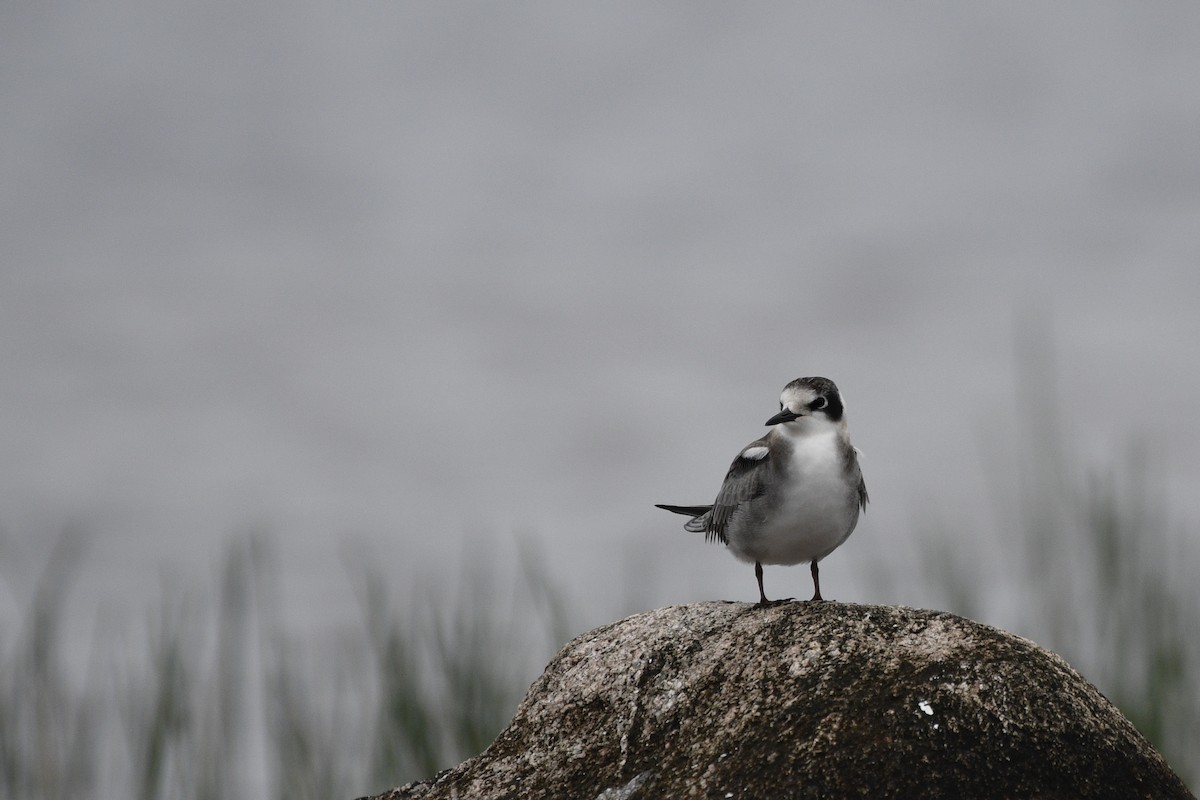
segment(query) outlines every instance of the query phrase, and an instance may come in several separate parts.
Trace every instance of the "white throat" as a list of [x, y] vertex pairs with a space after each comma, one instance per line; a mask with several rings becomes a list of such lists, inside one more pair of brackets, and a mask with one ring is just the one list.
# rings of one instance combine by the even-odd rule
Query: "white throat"
[[794, 441], [822, 435], [838, 435], [844, 426], [844, 422], [834, 422], [823, 416], [812, 416], [806, 415], [791, 421], [780, 424], [777, 428], [783, 436]]

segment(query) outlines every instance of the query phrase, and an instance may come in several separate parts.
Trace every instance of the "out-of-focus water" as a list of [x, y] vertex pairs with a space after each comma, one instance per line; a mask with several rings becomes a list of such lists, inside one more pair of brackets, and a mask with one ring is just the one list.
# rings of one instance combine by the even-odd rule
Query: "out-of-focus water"
[[[680, 530], [653, 502], [709, 502], [734, 452], [760, 433], [784, 382], [802, 375], [828, 375], [842, 386], [873, 501], [854, 538], [821, 566], [830, 597], [920, 605], [932, 601], [910, 574], [914, 544], [931, 514], [960, 531], [964, 547], [984, 547], [1005, 521], [989, 485], [1027, 420], [1057, 403], [1079, 459], [1105, 465], [1134, 440], [1148, 440], [1180, 520], [1197, 520], [1200, 299], [1200, 8], [1183, 4], [907, 5], [373, 4], [308, 8], [267, 1], [246, 6], [25, 4], [0, 11], [0, 513], [9, 573], [20, 573], [58, 529], [81, 527], [91, 552], [73, 595], [88, 608], [140, 609], [158, 596], [161, 570], [209, 575], [224, 540], [252, 528], [276, 534], [297, 624], [331, 628], [356, 615], [341, 556], [362, 546], [399, 579], [445, 574], [451, 591], [459, 560], [483, 554], [507, 571], [516, 536], [536, 538], [588, 624], [604, 623], [632, 603], [651, 606], [708, 598], [754, 599], [752, 571]], [[1053, 356], [1055, 386], [1016, 385], [1018, 343], [1034, 338]], [[806, 569], [767, 571], [772, 594], [804, 594]], [[896, 587], [881, 590], [869, 571], [893, 563]]]

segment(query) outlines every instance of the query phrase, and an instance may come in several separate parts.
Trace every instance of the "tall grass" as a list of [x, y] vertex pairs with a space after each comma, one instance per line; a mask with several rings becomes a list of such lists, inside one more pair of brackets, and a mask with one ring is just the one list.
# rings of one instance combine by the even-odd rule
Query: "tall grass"
[[110, 670], [89, 669], [82, 682], [70, 680], [61, 648], [66, 597], [62, 592], [79, 564], [78, 538], [67, 536], [52, 551], [17, 635], [0, 637], [0, 798], [136, 797], [210, 799], [248, 796], [296, 799], [358, 796], [429, 776], [480, 752], [508, 722], [527, 686], [564, 639], [563, 602], [543, 569], [527, 557], [523, 566], [531, 591], [497, 592], [484, 572], [467, 573], [457, 595], [435, 594], [430, 586], [396, 590], [376, 567], [357, 568], [363, 624], [324, 648], [294, 638], [284, 624], [267, 540], [253, 537], [231, 544], [214, 588], [181, 587], [167, 582], [149, 620], [145, 644], [131, 648], [140, 658], [115, 659]]
[[97, 773], [96, 735], [100, 727], [97, 698], [72, 691], [61, 651], [64, 642], [62, 613], [82, 540], [71, 531], [59, 537], [34, 585], [34, 592], [13, 636], [0, 642], [0, 790], [4, 797], [61, 799], [85, 796]]

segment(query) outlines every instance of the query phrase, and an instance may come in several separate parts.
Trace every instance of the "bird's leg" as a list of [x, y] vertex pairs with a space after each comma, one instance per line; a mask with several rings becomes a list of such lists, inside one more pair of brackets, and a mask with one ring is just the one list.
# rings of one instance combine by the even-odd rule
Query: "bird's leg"
[[810, 601], [811, 602], [822, 602], [825, 600], [821, 595], [819, 584], [819, 579], [818, 562], [814, 559], [811, 563], [811, 573], [814, 585], [814, 594]]
[[768, 605], [769, 603], [768, 599], [766, 598], [763, 586], [763, 570], [760, 562], [756, 561], [755, 564], [755, 573], [760, 593], [760, 600], [759, 605], [764, 606]]

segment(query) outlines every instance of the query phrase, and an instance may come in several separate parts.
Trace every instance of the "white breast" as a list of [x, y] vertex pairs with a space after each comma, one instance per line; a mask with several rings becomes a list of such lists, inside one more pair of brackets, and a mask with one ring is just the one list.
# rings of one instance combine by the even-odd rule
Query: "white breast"
[[809, 433], [792, 440], [793, 448], [782, 484], [762, 499], [767, 503], [760, 510], [743, 518], [745, 523], [729, 543], [734, 554], [748, 561], [759, 561], [765, 564], [796, 564], [822, 558], [843, 542], [853, 529], [858, 517], [858, 508], [853, 487], [849, 487], [837, 429]]

